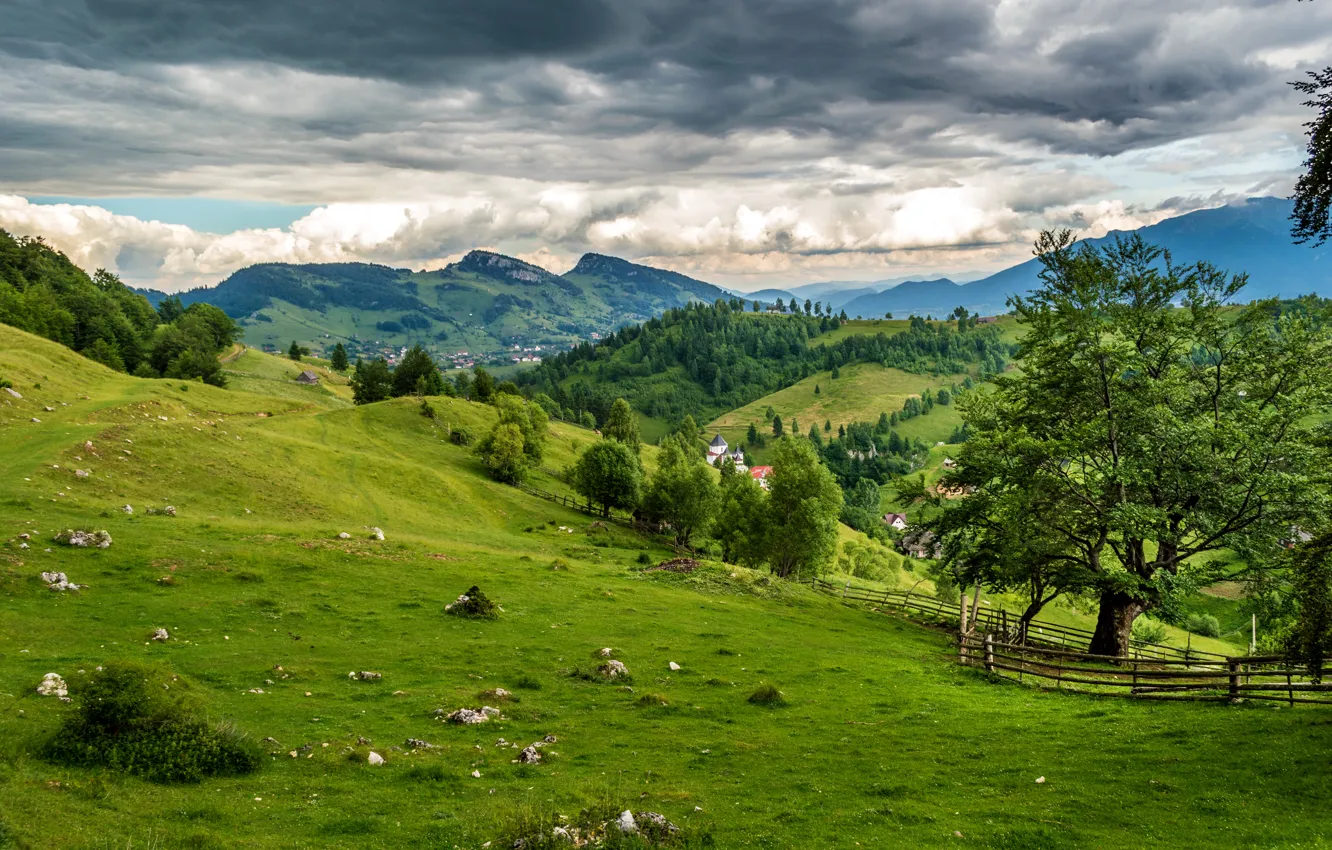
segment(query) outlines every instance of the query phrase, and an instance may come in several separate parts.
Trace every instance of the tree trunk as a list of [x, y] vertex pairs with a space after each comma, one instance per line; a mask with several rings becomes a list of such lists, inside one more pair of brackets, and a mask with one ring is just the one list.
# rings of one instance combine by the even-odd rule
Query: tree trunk
[[1133, 622], [1147, 607], [1145, 603], [1122, 593], [1111, 591], [1102, 592], [1096, 628], [1089, 649], [1092, 654], [1126, 657], [1129, 652], [1129, 644]]

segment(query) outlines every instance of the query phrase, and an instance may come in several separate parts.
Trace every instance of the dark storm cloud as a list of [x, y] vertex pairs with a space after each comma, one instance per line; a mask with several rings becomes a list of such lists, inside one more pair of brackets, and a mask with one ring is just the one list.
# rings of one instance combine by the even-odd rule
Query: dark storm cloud
[[[1105, 5], [1038, 1], [1020, 28], [1005, 27], [994, 3], [970, 0], [948, 2], [841, 0], [485, 0], [346, 0], [315, 5], [252, 0], [10, 0], [0, 52], [87, 68], [123, 70], [155, 65], [261, 62], [323, 74], [391, 81], [417, 87], [454, 86], [477, 92], [486, 111], [525, 110], [559, 124], [579, 98], [533, 69], [544, 60], [586, 72], [611, 89], [611, 95], [561, 128], [566, 132], [640, 133], [663, 126], [706, 135], [777, 128], [800, 135], [834, 133], [847, 145], [888, 133], [896, 144], [927, 139], [948, 125], [989, 122], [987, 131], [1007, 140], [1032, 141], [1058, 151], [1104, 155], [1218, 128], [1283, 90], [1273, 72], [1222, 40], [1167, 44], [1166, 20], [1189, 12], [1194, 3], [1117, 3], [1112, 17]], [[355, 114], [309, 127], [345, 137], [359, 132]], [[1062, 42], [1049, 51], [1043, 43], [1054, 35]], [[897, 129], [922, 115], [909, 132]]]

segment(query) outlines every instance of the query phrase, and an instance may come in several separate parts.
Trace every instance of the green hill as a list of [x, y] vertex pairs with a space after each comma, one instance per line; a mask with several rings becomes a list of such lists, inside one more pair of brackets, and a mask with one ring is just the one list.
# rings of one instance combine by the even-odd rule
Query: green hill
[[[437, 355], [458, 355], [453, 362], [512, 362], [514, 357], [543, 357], [581, 341], [606, 335], [624, 324], [642, 321], [695, 300], [710, 302], [726, 295], [718, 287], [674, 273], [595, 254], [585, 255], [574, 269], [562, 277], [514, 258], [479, 250], [439, 271], [420, 272], [362, 263], [292, 265], [260, 264], [239, 270], [214, 288], [193, 290], [181, 296], [185, 303], [208, 301], [242, 322], [248, 344], [285, 349], [293, 339], [321, 352], [342, 341], [353, 356], [391, 355], [404, 345], [420, 344]], [[165, 295], [149, 293], [157, 301]]]
[[[486, 428], [491, 408], [440, 397], [434, 423], [409, 398], [351, 408], [339, 386], [296, 387], [290, 363], [252, 351], [227, 364], [230, 389], [117, 374], [43, 339], [0, 325], [0, 372], [23, 398], [0, 392], [0, 846], [72, 848], [509, 847], [522, 820], [601, 810], [657, 811], [714, 847], [920, 847], [964, 842], [977, 847], [1316, 846], [1326, 842], [1327, 753], [1332, 733], [1320, 711], [1120, 701], [1055, 693], [992, 681], [956, 665], [949, 637], [743, 569], [707, 563], [689, 575], [640, 568], [675, 554], [650, 538], [490, 481], [473, 453], [448, 441], [446, 427]], [[265, 766], [250, 776], [162, 786], [107, 771], [54, 766], [35, 755], [65, 708], [34, 689], [48, 671], [71, 677], [115, 658], [165, 663], [191, 685], [211, 711], [263, 743]], [[557, 472], [593, 434], [554, 422], [537, 487], [563, 491]], [[445, 726], [431, 713], [481, 705], [494, 687], [513, 691], [501, 718], [476, 726]], [[444, 615], [444, 606], [475, 583], [504, 608], [498, 620], [483, 623]], [[599, 647], [612, 647], [634, 677], [627, 688], [578, 678]], [[62, 547], [50, 538], [63, 528], [108, 529], [115, 543], [105, 550]], [[517, 764], [515, 748], [554, 735], [542, 764]], [[88, 588], [76, 593], [49, 591], [38, 574], [56, 569]], [[766, 682], [782, 690], [786, 707], [752, 705], [747, 698]], [[379, 683], [348, 680], [358, 670], [382, 673]], [[168, 642], [149, 640], [155, 628], [170, 630]], [[170, 504], [177, 516], [148, 514]]]

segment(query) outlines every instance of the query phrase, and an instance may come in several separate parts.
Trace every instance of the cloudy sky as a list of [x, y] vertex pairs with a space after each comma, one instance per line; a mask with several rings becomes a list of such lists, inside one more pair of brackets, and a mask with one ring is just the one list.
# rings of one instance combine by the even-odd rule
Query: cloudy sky
[[586, 250], [612, 253], [745, 289], [809, 281], [977, 273], [1025, 259], [1037, 230], [1066, 225], [1092, 236], [1251, 195], [1288, 194], [1302, 157], [1304, 111], [1287, 82], [1332, 60], [1332, 5], [1284, 0], [549, 0], [349, 0], [299, 4], [252, 0], [5, 0], [0, 39], [0, 228], [44, 236], [86, 268], [107, 267], [130, 281], [174, 290], [213, 282], [254, 261], [364, 261], [437, 268], [476, 246], [504, 251], [562, 273]]

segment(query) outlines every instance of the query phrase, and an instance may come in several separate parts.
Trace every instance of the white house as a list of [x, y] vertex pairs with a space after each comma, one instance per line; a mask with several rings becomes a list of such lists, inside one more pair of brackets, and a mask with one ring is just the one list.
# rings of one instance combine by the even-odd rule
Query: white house
[[888, 513], [883, 515], [882, 519], [885, 524], [900, 531], [906, 529], [907, 525], [907, 518], [905, 514], [895, 513]]

